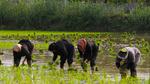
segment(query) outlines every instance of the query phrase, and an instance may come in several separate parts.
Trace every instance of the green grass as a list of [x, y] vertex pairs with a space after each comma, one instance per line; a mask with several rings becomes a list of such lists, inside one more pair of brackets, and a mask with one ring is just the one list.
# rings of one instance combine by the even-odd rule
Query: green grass
[[[60, 31], [19, 31], [13, 30], [15, 31], [11, 30], [0, 30], [0, 34], [1, 36], [10, 35], [17, 35], [26, 36], [30, 34], [31, 35], [38, 35], [36, 36], [41, 35], [52, 35], [50, 34], [55, 35], [60, 35], [67, 34], [65, 35], [70, 34], [79, 34], [77, 35], [86, 34], [106, 34], [106, 33], [106, 32], [69, 32], [65, 31], [67, 32], [63, 31], [62, 32]], [[117, 32], [113, 33], [115, 32], [107, 32], [108, 33], [111, 34], [117, 34]]]

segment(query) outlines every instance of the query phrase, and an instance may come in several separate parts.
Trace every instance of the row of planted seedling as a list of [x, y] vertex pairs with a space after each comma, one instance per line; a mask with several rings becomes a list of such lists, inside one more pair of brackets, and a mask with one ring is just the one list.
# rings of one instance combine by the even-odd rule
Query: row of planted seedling
[[[135, 44], [138, 44], [136, 45], [135, 45], [134, 46], [139, 47], [140, 47], [141, 44], [143, 48], [142, 50], [145, 50], [143, 51], [148, 52], [149, 50], [149, 42], [144, 40], [144, 38], [142, 38], [140, 42], [140, 40], [138, 40], [135, 39], [136, 32], [132, 32], [132, 34], [129, 33], [129, 35], [127, 32], [123, 32], [125, 33], [121, 34], [121, 38], [113, 37], [113, 33], [112, 35], [107, 33], [105, 34], [65, 34], [65, 33], [61, 35], [55, 35], [57, 34], [53, 35], [54, 34], [46, 35], [36, 35], [36, 33], [32, 34], [34, 35], [29, 34], [26, 36], [19, 36], [19, 34], [15, 35], [17, 36], [13, 35], [9, 35], [11, 36], [5, 35], [7, 36], [1, 36], [1, 39], [18, 40], [25, 39], [33, 40], [41, 42], [40, 45], [36, 44], [39, 46], [43, 44], [44, 43], [48, 44], [49, 43], [55, 42], [61, 39], [66, 39], [70, 41], [76, 46], [77, 41], [81, 38], [84, 38], [88, 40], [93, 41], [100, 47], [103, 45], [107, 45], [111, 47], [107, 50], [112, 51], [113, 51], [112, 45], [113, 46], [115, 46], [117, 44], [116, 40], [120, 40], [118, 41], [123, 44], [128, 42], [129, 44], [128, 46], [132, 47], [132, 45], [133, 47], [133, 43], [130, 42], [132, 40], [136, 40], [135, 42], [134, 44]], [[149, 34], [144, 34], [147, 35]], [[102, 51], [101, 49], [100, 51]]]
[[50, 66], [44, 65], [43, 66], [33, 65], [32, 69], [25, 66], [21, 66], [17, 68], [13, 67], [14, 66], [8, 67], [4, 66], [0, 66], [1, 71], [0, 72], [1, 76], [0, 77], [0, 82], [4, 84], [16, 84], [14, 83], [21, 84], [51, 84], [49, 83], [58, 84], [67, 84], [65, 83], [72, 84], [76, 84], [81, 83], [86, 84], [84, 83], [89, 84], [93, 83], [96, 84], [142, 84], [149, 84], [149, 80], [134, 78], [129, 78], [129, 77], [120, 81], [119, 77], [118, 76], [114, 74], [114, 76], [110, 76], [104, 71], [101, 72], [103, 73], [92, 73], [89, 71], [86, 72], [80, 71], [71, 70], [71, 68], [68, 69], [68, 71], [62, 70], [60, 70], [51, 65]]

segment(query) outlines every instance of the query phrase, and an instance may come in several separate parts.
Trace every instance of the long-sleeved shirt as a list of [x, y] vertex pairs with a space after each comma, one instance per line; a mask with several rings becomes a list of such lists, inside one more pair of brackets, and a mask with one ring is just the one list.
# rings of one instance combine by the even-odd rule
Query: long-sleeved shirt
[[58, 55], [60, 55], [62, 59], [63, 58], [68, 58], [68, 56], [73, 57], [75, 56], [74, 45], [70, 42], [64, 39], [63, 40], [57, 41], [56, 44], [56, 48], [55, 52], [52, 53], [54, 54], [53, 61], [55, 61], [56, 60]]
[[81, 52], [79, 48], [78, 47], [79, 54], [80, 52], [80, 57], [86, 59], [88, 59], [88, 61], [92, 59], [96, 59], [96, 55], [98, 55], [94, 53], [98, 53], [98, 47], [94, 42], [86, 41], [85, 52]]
[[33, 51], [34, 45], [31, 41], [23, 39], [24, 40], [22, 40], [18, 43], [22, 45], [21, 50], [22, 51], [18, 53], [14, 51], [13, 50], [14, 59], [21, 58], [22, 56], [26, 56], [27, 60], [31, 60], [31, 56]]
[[[121, 67], [126, 68], [130, 62], [130, 66], [131, 66], [135, 67], [139, 61], [141, 54], [141, 53], [137, 48], [133, 47], [126, 47], [126, 49], [128, 53], [128, 57], [124, 60], [124, 64], [122, 65], [120, 65], [120, 61], [121, 63], [122, 59], [118, 58], [118, 54], [117, 53], [116, 60], [116, 65], [118, 68]], [[121, 52], [120, 50], [118, 53]]]

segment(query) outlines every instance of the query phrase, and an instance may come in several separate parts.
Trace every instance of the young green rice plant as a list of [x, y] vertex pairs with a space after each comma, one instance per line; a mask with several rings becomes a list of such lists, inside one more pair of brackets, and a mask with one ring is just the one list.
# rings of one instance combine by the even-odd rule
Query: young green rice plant
[[99, 42], [97, 42], [97, 45], [98, 47], [103, 44]]
[[109, 42], [110, 46], [112, 46], [116, 44], [117, 43], [111, 41]]
[[48, 39], [46, 39], [45, 41], [46, 45], [48, 43]]
[[42, 48], [40, 48], [39, 51], [40, 53], [44, 53], [44, 49]]
[[127, 34], [122, 34], [121, 37], [121, 41], [128, 41], [127, 38]]
[[2, 64], [2, 60], [0, 58], [0, 66]]
[[113, 52], [110, 54], [113, 56], [117, 56], [117, 53]]
[[142, 48], [143, 51], [147, 53], [148, 51], [149, 53], [149, 47], [144, 47], [146, 48]]
[[59, 65], [59, 61], [58, 60], [54, 63], [57, 65]]
[[34, 61], [35, 57], [33, 53], [31, 57], [32, 61]]
[[139, 39], [138, 41], [137, 39], [136, 42], [139, 46], [140, 42]]
[[143, 37], [141, 40], [141, 45], [144, 46], [145, 45], [145, 41]]
[[88, 66], [89, 68], [88, 63], [82, 62], [81, 66], [83, 67], [83, 70], [87, 72]]
[[145, 46], [148, 47], [149, 47], [149, 42], [146, 41]]
[[113, 50], [112, 46], [111, 48], [110, 46], [109, 51], [112, 52]]
[[129, 43], [129, 47], [132, 47], [132, 43]]
[[97, 66], [95, 66], [95, 71], [99, 71], [99, 67]]
[[134, 31], [133, 30], [132, 35], [136, 35], [136, 31]]
[[98, 50], [100, 55], [102, 52], [103, 54], [103, 50], [101, 49]]
[[5, 53], [1, 52], [0, 51], [0, 55], [3, 55]]
[[150, 34], [146, 33], [144, 34], [147, 36]]
[[78, 70], [72, 67], [70, 67], [66, 70], [69, 71], [76, 71]]

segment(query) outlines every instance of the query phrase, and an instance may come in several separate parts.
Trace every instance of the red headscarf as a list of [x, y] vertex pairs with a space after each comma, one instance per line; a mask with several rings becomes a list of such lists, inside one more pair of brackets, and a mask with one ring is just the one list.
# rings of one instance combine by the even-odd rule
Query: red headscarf
[[81, 52], [85, 52], [86, 40], [83, 38], [78, 41], [77, 45]]

